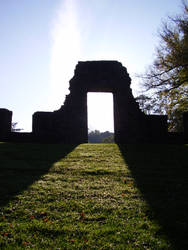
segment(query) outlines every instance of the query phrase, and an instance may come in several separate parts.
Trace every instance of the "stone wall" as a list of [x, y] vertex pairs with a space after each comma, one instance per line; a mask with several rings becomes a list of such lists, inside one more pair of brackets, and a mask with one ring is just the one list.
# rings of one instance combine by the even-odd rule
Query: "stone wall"
[[0, 140], [6, 140], [8, 137], [11, 131], [12, 115], [12, 111], [10, 111], [6, 109], [0, 109]]
[[185, 112], [183, 115], [183, 120], [184, 132], [185, 142], [188, 143], [188, 112]]
[[[120, 143], [155, 142], [159, 143], [168, 142], [169, 135], [167, 127], [167, 116], [146, 115], [139, 109], [139, 105], [134, 98], [130, 87], [131, 81], [126, 69], [120, 62], [114, 61], [90, 61], [86, 62], [79, 62], [76, 67], [73, 78], [70, 81], [70, 87], [69, 85], [70, 94], [66, 96], [65, 102], [60, 108], [60, 109], [53, 112], [35, 112], [33, 115], [33, 129], [32, 133], [11, 133], [11, 126], [12, 112], [5, 109], [0, 109], [0, 140], [22, 141], [52, 143], [66, 143], [71, 144], [86, 143], [88, 140], [87, 104], [87, 92], [109, 92], [113, 94], [114, 108], [114, 124], [115, 142]], [[184, 125], [185, 129], [184, 133], [188, 142], [188, 112], [184, 116]], [[174, 138], [173, 134], [170, 138]]]
[[147, 140], [146, 138], [146, 140], [150, 142], [155, 142], [162, 143], [166, 141], [167, 139], [168, 131], [167, 120], [167, 116], [163, 115], [145, 115], [145, 119], [146, 127], [145, 126], [146, 131], [145, 132]]

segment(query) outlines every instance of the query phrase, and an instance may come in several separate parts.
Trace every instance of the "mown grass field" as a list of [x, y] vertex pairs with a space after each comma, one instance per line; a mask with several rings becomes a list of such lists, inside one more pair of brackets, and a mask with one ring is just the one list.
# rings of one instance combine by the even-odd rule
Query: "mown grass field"
[[123, 145], [119, 146], [115, 144], [84, 144], [77, 146], [56, 145], [22, 144], [0, 143], [0, 249], [188, 249], [188, 145]]

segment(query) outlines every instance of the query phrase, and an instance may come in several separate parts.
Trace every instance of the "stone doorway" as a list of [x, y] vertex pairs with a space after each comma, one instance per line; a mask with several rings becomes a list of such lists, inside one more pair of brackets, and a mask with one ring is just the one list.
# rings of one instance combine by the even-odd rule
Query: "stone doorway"
[[148, 141], [155, 140], [159, 138], [166, 138], [167, 118], [164, 116], [146, 116], [140, 109], [132, 94], [132, 91], [130, 87], [131, 81], [126, 69], [120, 62], [114, 61], [88, 61], [84, 62], [79, 62], [76, 67], [73, 78], [70, 81], [70, 94], [67, 95], [64, 103], [59, 110], [52, 112], [36, 112], [33, 116], [33, 134], [38, 141], [47, 141], [67, 143], [87, 143], [88, 141], [87, 101], [87, 92], [105, 92], [113, 94], [114, 118], [114, 138], [116, 143], [132, 143], [142, 141]]
[[88, 141], [87, 112], [87, 92], [105, 92], [113, 94], [114, 118], [114, 126], [115, 142], [120, 143], [137, 141], [142, 129], [142, 113], [132, 94], [132, 91], [130, 87], [131, 81], [126, 69], [122, 64], [116, 61], [89, 61], [87, 62], [79, 62], [76, 67], [73, 78], [70, 81], [70, 88], [69, 86], [70, 93], [66, 98], [63, 106], [58, 110], [53, 113], [53, 124], [54, 130], [62, 141], [73, 143], [85, 143]]
[[[12, 112], [5, 109], [0, 109], [0, 137], [2, 141], [39, 142], [72, 144], [87, 143], [88, 139], [87, 110], [87, 92], [109, 92], [113, 94], [114, 116], [114, 138], [116, 143], [158, 142], [164, 142], [171, 141], [167, 128], [167, 116], [161, 115], [145, 115], [140, 109], [132, 94], [132, 91], [130, 87], [131, 81], [126, 69], [119, 61], [87, 61], [85, 62], [79, 62], [76, 67], [73, 78], [70, 81], [70, 94], [66, 96], [65, 102], [60, 108], [60, 109], [53, 112], [35, 112], [33, 115], [32, 133], [19, 133], [11, 132], [11, 126]], [[186, 115], [184, 115], [185, 132], [182, 136], [187, 138], [186, 133], [187, 129], [186, 124]]]

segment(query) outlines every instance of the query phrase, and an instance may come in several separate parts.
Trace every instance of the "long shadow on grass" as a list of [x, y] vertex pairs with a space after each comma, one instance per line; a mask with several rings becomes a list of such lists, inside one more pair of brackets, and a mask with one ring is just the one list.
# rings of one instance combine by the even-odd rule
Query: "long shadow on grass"
[[151, 209], [148, 209], [147, 215], [152, 219], [157, 220], [160, 224], [162, 229], [156, 234], [166, 234], [176, 249], [188, 249], [188, 238], [187, 240], [188, 232], [188, 146], [184, 145], [119, 145], [122, 154], [135, 180], [137, 186], [148, 203]]
[[77, 146], [77, 145], [48, 144], [36, 144], [0, 143], [0, 206], [4, 205], [10, 200], [14, 198], [14, 196], [18, 194], [24, 190], [43, 175], [48, 172], [53, 163], [63, 158]]

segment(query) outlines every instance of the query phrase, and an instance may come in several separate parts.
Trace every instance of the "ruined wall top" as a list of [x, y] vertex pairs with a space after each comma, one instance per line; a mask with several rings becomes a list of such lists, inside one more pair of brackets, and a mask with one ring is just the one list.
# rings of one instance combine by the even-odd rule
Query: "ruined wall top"
[[78, 62], [74, 73], [74, 77], [70, 80], [70, 90], [80, 89], [84, 89], [85, 91], [104, 92], [112, 92], [117, 91], [118, 88], [129, 88], [131, 81], [131, 80], [128, 73], [127, 72], [127, 68], [123, 67], [121, 63], [117, 61], [87, 61], [83, 62]]

